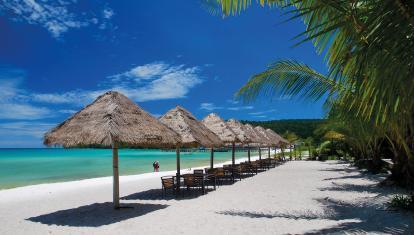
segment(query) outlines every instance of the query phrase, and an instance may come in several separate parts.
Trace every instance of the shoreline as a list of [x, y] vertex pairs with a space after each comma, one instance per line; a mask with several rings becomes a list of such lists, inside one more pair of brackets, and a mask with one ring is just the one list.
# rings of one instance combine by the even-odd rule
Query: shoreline
[[385, 234], [397, 232], [403, 234], [413, 232], [414, 218], [409, 212], [388, 210], [387, 204], [393, 195], [404, 193], [401, 189], [376, 186], [383, 177], [376, 175], [369, 176], [349, 164], [338, 161], [289, 161], [284, 164], [229, 185], [221, 185], [214, 191], [210, 191], [203, 195], [192, 190], [177, 198], [168, 193], [163, 195], [159, 176], [172, 173], [170, 171], [132, 176], [121, 177], [120, 190], [121, 204], [129, 209], [114, 210], [112, 202], [112, 178], [108, 177], [61, 183], [37, 185], [18, 188], [0, 192], [0, 230], [0, 234], [136, 234], [137, 232], [145, 234], [275, 234], [324, 234], [361, 231], [361, 233]]
[[[14, 187], [12, 188], [0, 189], [0, 201], [2, 197], [8, 194], [17, 194], [18, 198], [22, 198], [21, 193], [26, 194], [27, 191], [31, 192], [29, 196], [33, 196], [33, 194], [39, 195], [44, 195], [46, 191], [61, 192], [68, 190], [72, 190], [81, 187], [100, 186], [98, 185], [112, 184], [113, 176], [107, 176], [103, 177], [99, 177], [76, 180], [57, 182], [44, 183], [22, 186]], [[169, 171], [151, 172], [139, 174], [127, 175], [120, 175], [120, 183], [122, 188], [122, 183], [128, 183], [134, 181], [139, 181], [149, 179], [159, 178], [163, 176], [175, 175], [176, 170], [171, 170]], [[205, 165], [203, 166], [196, 166], [194, 167], [181, 169], [181, 173], [188, 173], [195, 169], [202, 169], [210, 167]], [[231, 164], [231, 160], [220, 163], [215, 163], [213, 167], [220, 167], [227, 164]], [[236, 163], [237, 163], [249, 160], [246, 156], [242, 158], [236, 159]], [[255, 160], [259, 159], [259, 155], [252, 155], [250, 160]], [[274, 150], [272, 150], [270, 154], [274, 154]], [[263, 160], [267, 156], [262, 156]]]

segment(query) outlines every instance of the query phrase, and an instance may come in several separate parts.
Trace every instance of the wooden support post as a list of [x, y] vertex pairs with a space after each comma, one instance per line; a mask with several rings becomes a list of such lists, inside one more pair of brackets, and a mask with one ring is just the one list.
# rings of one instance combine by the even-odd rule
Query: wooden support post
[[179, 192], [180, 190], [180, 148], [178, 145], [176, 148], [176, 164], [177, 168], [176, 177], [177, 183], [176, 187], [176, 191]]
[[232, 164], [234, 167], [235, 163], [235, 144], [233, 141], [232, 146]]
[[258, 148], [259, 156], [259, 160], [261, 160], [261, 147]]
[[115, 210], [120, 208], [119, 189], [119, 178], [118, 159], [118, 146], [115, 144], [112, 145], [113, 159], [113, 202]]
[[211, 170], [214, 166], [214, 147], [211, 147], [210, 163], [210, 165]]
[[271, 147], [268, 147], [268, 158], [271, 158]]
[[250, 146], [248, 146], [248, 162], [251, 162], [250, 155], [251, 154], [250, 151]]

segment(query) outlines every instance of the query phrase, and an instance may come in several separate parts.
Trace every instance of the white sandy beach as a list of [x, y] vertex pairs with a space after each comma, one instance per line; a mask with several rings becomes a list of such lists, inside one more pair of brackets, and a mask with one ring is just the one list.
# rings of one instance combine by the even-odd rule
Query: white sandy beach
[[400, 212], [388, 209], [386, 203], [393, 194], [402, 190], [376, 187], [381, 177], [362, 173], [347, 164], [336, 161], [319, 162], [293, 161], [231, 185], [225, 185], [203, 196], [191, 195], [175, 199], [170, 196], [162, 197], [161, 190], [160, 176], [173, 174], [175, 172], [163, 172], [121, 177], [121, 188], [122, 204], [134, 207], [117, 210], [112, 210], [112, 181], [111, 177], [61, 183], [37, 185], [0, 191], [0, 234], [169, 234], [313, 234], [343, 232], [390, 234], [414, 234], [414, 214], [407, 212]]

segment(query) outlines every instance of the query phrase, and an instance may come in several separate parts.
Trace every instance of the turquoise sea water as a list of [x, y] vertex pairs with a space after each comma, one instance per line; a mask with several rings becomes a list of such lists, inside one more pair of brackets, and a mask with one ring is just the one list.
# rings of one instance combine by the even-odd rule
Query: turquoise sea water
[[[49, 149], [0, 149], [0, 189], [3, 189], [36, 184], [54, 182], [59, 182], [83, 179], [107, 176], [112, 175], [112, 151], [109, 149], [71, 149], [51, 148]], [[119, 152], [119, 169], [121, 175], [141, 174], [153, 171], [152, 164], [156, 159], [160, 164], [160, 171], [176, 170], [176, 159], [175, 152], [166, 152], [158, 150], [147, 150], [121, 149]], [[209, 166], [210, 152], [183, 152], [181, 155], [181, 168], [184, 169], [197, 166]], [[215, 152], [215, 163], [225, 162], [231, 160], [231, 152]], [[236, 152], [236, 158], [246, 157], [248, 155], [244, 152]]]

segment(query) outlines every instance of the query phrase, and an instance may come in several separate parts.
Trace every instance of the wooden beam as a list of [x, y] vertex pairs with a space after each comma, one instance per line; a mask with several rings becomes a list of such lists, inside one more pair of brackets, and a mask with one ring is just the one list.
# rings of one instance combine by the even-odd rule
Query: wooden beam
[[271, 158], [271, 147], [268, 147], [268, 158]]
[[258, 148], [259, 156], [259, 160], [261, 160], [261, 147]]
[[119, 178], [118, 159], [118, 146], [115, 144], [112, 145], [113, 161], [113, 202], [115, 210], [120, 208], [119, 189]]
[[235, 144], [233, 141], [232, 146], [232, 164], [234, 167], [235, 163]]
[[177, 182], [176, 189], [178, 193], [180, 190], [180, 148], [178, 145], [176, 148], [176, 163], [177, 169], [176, 178]]
[[248, 162], [251, 162], [250, 155], [251, 155], [250, 150], [250, 146], [248, 146]]
[[210, 168], [212, 169], [214, 166], [214, 147], [211, 147], [210, 162]]

